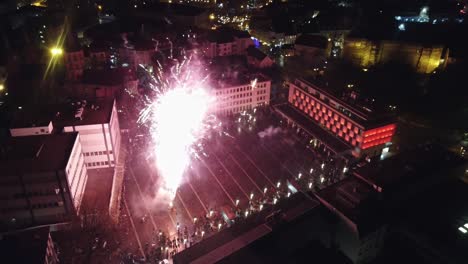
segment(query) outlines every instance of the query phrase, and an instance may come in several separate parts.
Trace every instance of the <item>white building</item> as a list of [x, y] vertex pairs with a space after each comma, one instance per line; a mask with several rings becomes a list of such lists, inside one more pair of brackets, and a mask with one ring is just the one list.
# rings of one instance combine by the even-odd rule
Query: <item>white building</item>
[[212, 87], [216, 87], [213, 91], [216, 98], [216, 103], [213, 112], [219, 115], [229, 115], [239, 113], [245, 110], [253, 109], [257, 107], [269, 105], [271, 90], [271, 81], [265, 76], [260, 74], [242, 78], [233, 78], [232, 80], [224, 81], [220, 81]]
[[231, 29], [223, 28], [210, 33], [208, 39], [204, 46], [204, 50], [205, 54], [208, 58], [212, 58], [220, 56], [245, 55], [248, 47], [254, 45], [253, 41], [249, 33], [247, 32]]
[[119, 154], [120, 144], [121, 140], [120, 129], [115, 99], [107, 99], [91, 102], [81, 101], [63, 105], [48, 106], [48, 109], [23, 109], [15, 115], [10, 132], [14, 137], [66, 132], [80, 132], [80, 141], [83, 148], [84, 159], [88, 169], [114, 167]]
[[3, 174], [0, 178], [0, 192], [2, 199], [0, 199], [0, 230], [18, 229], [43, 225], [54, 225], [68, 222], [79, 213], [88, 175], [84, 160], [79, 134], [77, 132], [32, 136], [12, 137], [2, 146], [0, 154], [0, 170]]

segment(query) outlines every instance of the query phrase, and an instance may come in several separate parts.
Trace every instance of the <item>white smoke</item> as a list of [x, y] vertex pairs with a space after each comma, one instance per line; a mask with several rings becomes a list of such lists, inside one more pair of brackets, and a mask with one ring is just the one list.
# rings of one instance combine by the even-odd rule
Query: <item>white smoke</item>
[[271, 137], [277, 134], [282, 132], [282, 129], [280, 127], [276, 127], [270, 126], [269, 127], [262, 131], [258, 133], [258, 135], [260, 138]]

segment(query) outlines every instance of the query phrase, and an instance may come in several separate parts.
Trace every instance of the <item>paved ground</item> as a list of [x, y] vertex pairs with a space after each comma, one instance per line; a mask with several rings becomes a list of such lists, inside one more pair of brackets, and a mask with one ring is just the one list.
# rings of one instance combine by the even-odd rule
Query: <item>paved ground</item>
[[[123, 248], [126, 252], [132, 252], [139, 256], [144, 255], [148, 259], [165, 258], [172, 252], [179, 251], [218, 230], [226, 227], [228, 222], [223, 218], [223, 214], [229, 218], [240, 217], [259, 211], [263, 203], [274, 203], [276, 199], [287, 199], [289, 193], [297, 189], [321, 188], [342, 177], [344, 164], [340, 161], [327, 159], [315, 149], [309, 138], [301, 138], [291, 129], [284, 127], [283, 123], [267, 114], [257, 112], [226, 123], [225, 131], [230, 135], [213, 135], [202, 142], [204, 146], [200, 159], [193, 159], [192, 166], [185, 175], [184, 182], [178, 190], [172, 208], [164, 201], [158, 200], [159, 179], [153, 160], [135, 148], [128, 165], [125, 182], [124, 214], [132, 231], [128, 233]], [[288, 182], [294, 187], [288, 189]]]

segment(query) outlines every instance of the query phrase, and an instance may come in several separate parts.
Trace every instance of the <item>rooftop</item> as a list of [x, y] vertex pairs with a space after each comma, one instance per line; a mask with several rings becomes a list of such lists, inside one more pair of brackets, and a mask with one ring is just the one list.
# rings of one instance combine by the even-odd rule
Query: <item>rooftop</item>
[[[87, 102], [86, 100], [81, 101], [75, 101], [62, 104], [27, 107], [26, 106], [22, 109], [15, 112], [11, 125], [11, 128], [22, 128], [46, 125], [51, 121], [52, 121], [55, 131], [62, 131], [63, 127], [68, 126], [73, 126], [109, 123], [114, 102], [113, 100], [105, 99], [101, 100]], [[77, 110], [83, 106], [83, 111], [81, 115], [82, 119], [75, 117]]]
[[234, 41], [234, 38], [249, 38], [251, 37], [249, 33], [247, 31], [243, 31], [230, 28], [226, 27], [222, 27], [216, 30], [215, 30], [208, 33], [208, 39], [209, 41], [219, 43], [217, 44], [229, 43]]
[[305, 34], [298, 37], [295, 42], [296, 45], [301, 45], [310, 47], [314, 47], [322, 49], [326, 49], [328, 45], [328, 40], [324, 36], [318, 35], [311, 35]]
[[359, 98], [355, 99], [345, 96], [339, 95], [339, 91], [328, 86], [328, 83], [317, 79], [306, 78], [308, 79], [295, 79], [294, 84], [299, 87], [304, 86], [304, 90], [308, 92], [307, 87], [311, 87], [327, 98], [326, 100], [320, 99], [322, 104], [330, 105], [339, 112], [340, 112], [335, 105], [331, 104], [332, 101], [338, 103], [340, 107], [344, 108], [347, 112], [343, 113], [350, 119], [362, 126], [366, 129], [370, 129], [381, 126], [393, 121], [393, 117], [391, 113], [384, 111], [376, 106], [369, 106]]
[[83, 73], [82, 82], [86, 84], [98, 85], [109, 86], [114, 86], [123, 84], [127, 76], [133, 77], [133, 73], [134, 74], [130, 68], [111, 68], [107, 69], [100, 69], [84, 70]]
[[412, 185], [419, 182], [426, 181], [433, 177], [444, 178], [450, 177], [449, 171], [456, 168], [461, 167], [464, 161], [455, 154], [436, 144], [430, 144], [403, 151], [397, 155], [388, 158], [384, 160], [375, 159], [363, 166], [358, 168], [354, 171], [354, 175], [366, 182], [371, 186], [375, 186], [384, 192], [401, 190], [401, 187]]
[[267, 55], [260, 50], [256, 48], [253, 46], [249, 46], [247, 49], [247, 54], [250, 56], [254, 57], [256, 59], [261, 61], [267, 57]]
[[358, 179], [351, 177], [349, 177], [336, 183], [315, 193], [316, 197], [332, 211], [337, 213], [340, 217], [345, 219], [350, 224], [355, 226], [359, 233], [365, 234], [374, 230], [379, 226], [381, 213], [379, 213], [379, 208], [376, 204], [376, 192], [369, 186]]
[[4, 173], [15, 173], [40, 172], [60, 170], [65, 168], [78, 135], [77, 131], [76, 132], [67, 133], [44, 135], [17, 137], [10, 138], [0, 149], [0, 170]]
[[8, 263], [44, 263], [46, 258], [47, 244], [49, 236], [49, 226], [37, 229], [29, 230], [7, 235], [0, 237], [0, 252], [3, 262]]
[[222, 89], [231, 87], [236, 86], [247, 85], [251, 85], [254, 80], [257, 80], [257, 83], [271, 81], [268, 77], [262, 74], [251, 74], [239, 73], [233, 70], [233, 72], [221, 74], [218, 76], [211, 76], [214, 77], [210, 80], [212, 84], [211, 86], [217, 89]]
[[401, 216], [399, 226], [404, 229], [406, 233], [410, 233], [413, 239], [417, 241], [416, 243], [423, 244], [427, 251], [440, 253], [435, 255], [438, 257], [443, 256], [451, 261], [444, 259], [443, 263], [464, 263], [468, 257], [468, 233], [464, 233], [459, 230], [460, 227], [464, 227], [468, 222], [468, 185], [462, 181], [457, 179], [450, 179], [450, 180], [432, 187], [423, 194], [410, 201], [405, 203], [406, 207], [404, 212]]
[[[251, 216], [244, 221], [237, 223], [231, 227], [227, 228], [216, 234], [208, 238], [177, 254], [174, 258], [174, 263], [213, 263], [222, 260], [240, 250], [249, 246], [250, 244], [276, 230], [274, 222], [268, 221], [273, 218], [267, 217], [273, 212], [281, 212], [286, 222], [288, 222], [292, 224], [296, 219], [315, 211], [319, 204], [317, 201], [307, 198], [303, 193], [296, 193], [287, 200], [282, 200], [275, 209], [269, 206], [264, 208], [262, 211]], [[300, 212], [296, 212], [299, 207]], [[230, 263], [228, 261], [223, 263]], [[279, 213], [276, 215], [282, 215]]]

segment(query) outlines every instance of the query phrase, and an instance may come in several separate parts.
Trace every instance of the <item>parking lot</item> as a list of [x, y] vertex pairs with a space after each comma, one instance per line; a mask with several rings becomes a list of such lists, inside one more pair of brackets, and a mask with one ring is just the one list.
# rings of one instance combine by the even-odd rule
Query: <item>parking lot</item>
[[143, 150], [142, 146], [135, 148], [128, 166], [125, 185], [125, 200], [134, 231], [134, 238], [128, 238], [136, 241], [129, 250], [137, 250], [148, 258], [164, 258], [232, 224], [239, 219], [253, 214], [267, 204], [274, 204], [280, 199], [286, 199], [295, 191], [320, 189], [343, 177], [344, 161], [327, 158], [325, 154], [320, 152], [316, 142], [300, 135], [266, 109], [239, 115], [223, 120], [223, 133], [213, 132], [201, 142], [203, 146], [199, 151], [199, 158], [193, 158], [191, 166], [186, 172], [183, 182], [177, 192], [171, 207], [167, 201], [161, 201], [158, 196], [159, 178], [153, 159]]

